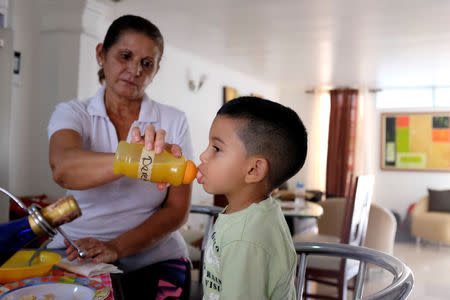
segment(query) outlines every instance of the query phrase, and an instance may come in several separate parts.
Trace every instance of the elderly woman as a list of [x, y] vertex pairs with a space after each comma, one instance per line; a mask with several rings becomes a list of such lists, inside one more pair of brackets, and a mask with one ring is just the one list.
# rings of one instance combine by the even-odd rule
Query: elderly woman
[[[137, 299], [134, 291], [141, 295], [144, 289], [146, 299], [153, 299], [165, 293], [162, 282], [169, 281], [174, 286], [172, 296], [179, 297], [182, 289], [190, 280], [186, 244], [177, 229], [186, 222], [190, 204], [191, 185], [170, 186], [166, 189], [166, 184], [155, 184], [121, 176], [113, 173], [113, 157], [119, 141], [124, 140], [135, 143], [144, 143], [148, 150], [154, 149], [158, 154], [165, 148], [179, 158], [183, 151], [185, 156], [192, 159], [192, 149], [187, 121], [184, 113], [172, 107], [153, 101], [144, 92], [158, 71], [164, 47], [163, 38], [158, 28], [147, 20], [136, 16], [126, 15], [115, 20], [109, 28], [103, 43], [96, 46], [96, 57], [100, 67], [99, 80], [103, 85], [92, 98], [82, 101], [73, 100], [58, 105], [51, 117], [48, 128], [50, 143], [50, 163], [55, 181], [75, 197], [83, 213], [82, 217], [63, 227], [68, 235], [74, 239], [79, 247], [87, 251], [87, 258], [92, 258], [96, 262], [114, 262], [126, 272], [118, 280], [126, 298]], [[69, 261], [77, 258], [77, 251], [61, 236], [57, 236], [49, 248], [66, 248]]]

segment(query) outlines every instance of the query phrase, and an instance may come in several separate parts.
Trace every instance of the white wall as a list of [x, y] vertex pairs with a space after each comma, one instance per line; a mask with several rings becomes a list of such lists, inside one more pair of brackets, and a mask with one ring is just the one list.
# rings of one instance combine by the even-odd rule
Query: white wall
[[[10, 127], [11, 131], [9, 143], [10, 147], [9, 173], [10, 179], [9, 187], [11, 192], [17, 195], [25, 195], [33, 191], [31, 186], [36, 180], [33, 172], [37, 171], [36, 164], [44, 158], [39, 157], [36, 150], [36, 137], [39, 133], [38, 127], [35, 123], [39, 116], [35, 114], [35, 109], [39, 107], [40, 103], [37, 90], [37, 81], [39, 77], [37, 71], [39, 59], [38, 47], [39, 43], [39, 21], [38, 14], [34, 13], [39, 10], [35, 1], [16, 0], [18, 1], [12, 1], [11, 13], [12, 17], [10, 21], [13, 31], [13, 44], [14, 50], [21, 52], [21, 68], [19, 76], [14, 76], [11, 99], [11, 120]], [[38, 144], [41, 142], [37, 140]]]
[[308, 135], [308, 149], [305, 164], [299, 172], [292, 178], [288, 182], [289, 188], [293, 189], [297, 181], [304, 183], [307, 189], [325, 190], [326, 160], [328, 141], [329, 97], [324, 99], [321, 93], [311, 94], [305, 93], [305, 88], [301, 87], [295, 88], [283, 88], [281, 94], [280, 103], [290, 107], [296, 111], [302, 120], [306, 128]]

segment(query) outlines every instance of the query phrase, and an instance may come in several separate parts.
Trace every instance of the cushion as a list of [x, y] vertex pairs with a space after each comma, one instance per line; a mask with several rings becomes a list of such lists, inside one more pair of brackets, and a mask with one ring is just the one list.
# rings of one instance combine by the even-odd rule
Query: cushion
[[429, 205], [428, 210], [431, 211], [446, 212], [450, 212], [450, 190], [436, 190], [428, 189], [429, 195]]

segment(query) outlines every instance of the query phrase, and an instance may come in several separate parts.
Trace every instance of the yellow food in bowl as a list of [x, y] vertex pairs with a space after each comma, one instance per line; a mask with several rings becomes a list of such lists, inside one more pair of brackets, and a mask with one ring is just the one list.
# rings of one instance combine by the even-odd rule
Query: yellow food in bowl
[[61, 256], [55, 253], [50, 252], [46, 251], [42, 251], [33, 261], [30, 266], [26, 266], [29, 260], [35, 252], [34, 250], [23, 250], [16, 253], [3, 264], [0, 268], [0, 283], [5, 283], [24, 279], [28, 278], [39, 277], [47, 275], [55, 264], [61, 260]]

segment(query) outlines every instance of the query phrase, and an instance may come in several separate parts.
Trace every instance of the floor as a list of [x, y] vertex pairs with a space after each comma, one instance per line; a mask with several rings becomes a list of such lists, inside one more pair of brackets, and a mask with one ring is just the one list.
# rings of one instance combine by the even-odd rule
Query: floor
[[[394, 249], [394, 255], [406, 264], [412, 270], [415, 280], [414, 286], [408, 299], [411, 300], [445, 300], [450, 299], [450, 245], [439, 245], [435, 243], [423, 242], [418, 246], [414, 243], [402, 242], [404, 243], [396, 243]], [[380, 290], [389, 285], [392, 278], [389, 273], [380, 270], [372, 269], [369, 273], [365, 284], [363, 297]], [[201, 299], [201, 291], [198, 281], [193, 283], [193, 288], [190, 299], [194, 300]], [[325, 291], [334, 292], [328, 288], [320, 285], [314, 286], [310, 288], [317, 289], [321, 289], [321, 293]], [[194, 269], [193, 274], [193, 280], [198, 279], [198, 272]], [[347, 299], [351, 299], [353, 295], [350, 291]]]

